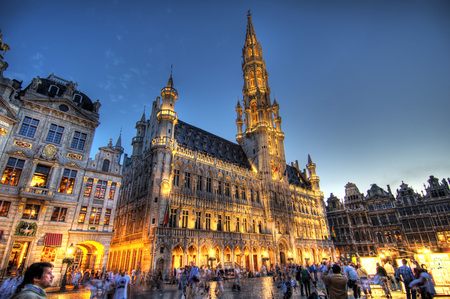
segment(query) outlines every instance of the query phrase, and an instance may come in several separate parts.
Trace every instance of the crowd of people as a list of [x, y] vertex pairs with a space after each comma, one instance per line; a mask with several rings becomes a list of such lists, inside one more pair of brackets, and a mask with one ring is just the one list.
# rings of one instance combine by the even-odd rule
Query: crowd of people
[[[90, 299], [122, 299], [131, 298], [132, 287], [136, 292], [140, 286], [152, 290], [153, 288], [160, 289], [162, 283], [176, 284], [181, 292], [181, 299], [188, 299], [202, 297], [209, 298], [214, 291], [216, 297], [221, 298], [224, 292], [224, 280], [233, 280], [232, 291], [241, 291], [241, 278], [247, 278], [265, 276], [273, 276], [273, 282], [282, 290], [283, 298], [288, 299], [296, 293], [309, 299], [321, 297], [318, 290], [322, 290], [329, 299], [347, 298], [348, 291], [352, 290], [354, 298], [362, 298], [362, 294], [367, 298], [372, 298], [372, 285], [379, 285], [388, 299], [392, 298], [391, 291], [402, 290], [403, 283], [407, 299], [416, 299], [418, 294], [424, 299], [430, 299], [436, 294], [432, 277], [424, 265], [420, 266], [413, 261], [415, 267], [409, 268], [407, 259], [402, 259], [402, 265], [395, 269], [391, 263], [387, 262], [383, 265], [377, 264], [375, 275], [369, 275], [367, 270], [360, 265], [347, 262], [334, 264], [326, 262], [320, 264], [302, 265], [276, 265], [268, 270], [263, 266], [260, 272], [248, 272], [245, 268], [237, 267], [235, 269], [211, 268], [207, 266], [198, 267], [192, 262], [187, 266], [172, 271], [170, 280], [164, 280], [161, 268], [154, 273], [131, 270], [131, 276], [124, 270], [120, 271], [116, 270], [103, 273], [99, 271], [81, 271], [74, 269], [68, 272], [67, 283], [73, 285], [75, 290], [82, 288], [89, 288], [91, 294]], [[13, 299], [46, 298], [45, 289], [53, 283], [52, 264], [43, 262], [32, 264], [25, 272], [23, 278], [21, 271], [16, 271], [15, 276], [5, 280], [0, 288], [0, 299]], [[216, 281], [215, 289], [211, 290], [211, 281]]]

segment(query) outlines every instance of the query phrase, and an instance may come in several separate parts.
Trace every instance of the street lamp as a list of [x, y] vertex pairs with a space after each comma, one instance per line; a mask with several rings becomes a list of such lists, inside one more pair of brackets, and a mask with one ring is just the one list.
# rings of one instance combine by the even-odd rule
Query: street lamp
[[208, 259], [210, 262], [211, 260], [211, 269], [213, 269], [213, 261], [217, 260], [216, 259], [214, 256], [215, 253], [214, 250], [212, 250], [210, 251], [210, 255]]

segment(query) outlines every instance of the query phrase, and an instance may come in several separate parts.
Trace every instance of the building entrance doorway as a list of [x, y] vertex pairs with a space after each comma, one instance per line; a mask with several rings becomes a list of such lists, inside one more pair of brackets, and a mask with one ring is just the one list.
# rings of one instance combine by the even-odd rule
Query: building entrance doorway
[[22, 241], [15, 241], [11, 252], [8, 264], [7, 271], [8, 275], [16, 275], [16, 270], [24, 268], [26, 259], [27, 258], [30, 242]]

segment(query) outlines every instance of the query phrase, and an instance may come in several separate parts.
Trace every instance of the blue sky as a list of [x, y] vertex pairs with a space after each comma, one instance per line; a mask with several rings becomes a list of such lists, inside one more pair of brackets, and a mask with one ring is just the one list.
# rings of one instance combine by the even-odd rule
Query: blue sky
[[148, 118], [152, 102], [167, 82], [172, 64], [174, 84], [179, 93], [175, 108], [180, 119], [234, 142], [237, 131], [235, 105], [242, 96], [241, 50], [244, 43], [248, 10], [251, 9], [257, 37], [262, 46], [272, 94], [279, 104], [288, 163], [298, 160], [302, 168], [306, 166], [308, 153], [316, 164], [325, 198], [332, 192], [340, 198], [344, 197], [344, 187], [347, 182], [354, 182], [364, 194], [373, 182], [386, 189], [388, 183], [394, 192], [403, 181], [420, 191], [430, 174], [442, 179], [450, 176], [450, 116], [450, 0], [428, 0], [256, 1], [3, 1], [0, 12], [0, 26], [4, 41], [12, 47], [4, 57], [10, 65], [4, 76], [24, 81], [25, 88], [35, 76], [46, 77], [52, 73], [58, 76], [78, 83], [78, 89], [101, 103], [100, 119], [91, 156], [112, 137], [114, 144], [122, 128], [122, 144], [131, 155], [131, 140], [135, 135], [135, 124], [141, 117], [145, 107]]

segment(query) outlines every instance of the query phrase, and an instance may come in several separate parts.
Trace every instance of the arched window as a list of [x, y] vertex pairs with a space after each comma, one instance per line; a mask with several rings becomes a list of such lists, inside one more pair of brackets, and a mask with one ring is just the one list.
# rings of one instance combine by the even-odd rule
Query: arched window
[[249, 77], [250, 81], [250, 86], [251, 88], [255, 87], [255, 76], [254, 71], [250, 71]]
[[109, 171], [110, 163], [111, 162], [107, 159], [104, 159], [102, 167], [102, 171], [107, 172]]
[[258, 69], [257, 72], [257, 82], [259, 87], [263, 87], [262, 80], [262, 75], [261, 70]]

